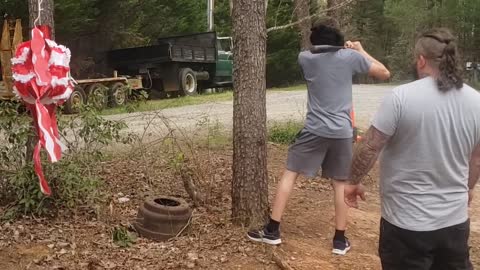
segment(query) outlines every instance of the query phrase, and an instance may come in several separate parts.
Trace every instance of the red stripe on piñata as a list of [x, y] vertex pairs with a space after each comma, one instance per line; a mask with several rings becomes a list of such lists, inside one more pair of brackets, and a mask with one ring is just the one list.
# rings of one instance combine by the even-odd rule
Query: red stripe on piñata
[[47, 182], [43, 173], [43, 169], [42, 169], [40, 153], [41, 147], [41, 142], [37, 142], [39, 143], [35, 146], [33, 158], [34, 160], [34, 169], [39, 179], [39, 183], [41, 190], [42, 193], [48, 196], [52, 195], [51, 194], [51, 190]]
[[48, 26], [32, 28], [32, 40], [21, 44], [17, 49], [15, 56], [12, 60], [12, 67], [15, 93], [25, 102], [27, 107], [31, 113], [36, 132], [38, 136], [39, 140], [34, 150], [34, 168], [39, 180], [41, 189], [44, 194], [50, 195], [51, 191], [43, 173], [41, 163], [41, 149], [45, 148], [48, 154], [50, 161], [55, 162], [60, 159], [64, 145], [60, 142], [56, 116], [56, 106], [63, 103], [71, 94], [73, 87], [72, 81], [69, 76], [70, 50], [62, 45], [58, 45], [53, 41], [49, 40], [50, 36]]

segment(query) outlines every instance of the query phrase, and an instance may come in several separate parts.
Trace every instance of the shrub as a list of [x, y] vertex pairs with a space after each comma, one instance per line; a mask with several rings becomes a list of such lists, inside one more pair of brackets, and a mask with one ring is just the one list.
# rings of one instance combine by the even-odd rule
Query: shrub
[[303, 123], [295, 121], [290, 120], [286, 122], [274, 122], [270, 127], [268, 131], [268, 139], [270, 142], [282, 144], [288, 144], [292, 143], [295, 139], [297, 135], [303, 128]]
[[0, 201], [9, 208], [7, 217], [12, 218], [18, 214], [28, 214], [40, 215], [54, 212], [60, 209], [74, 210], [80, 207], [89, 209], [93, 209], [102, 196], [100, 189], [102, 183], [95, 173], [95, 164], [104, 159], [103, 147], [115, 142], [129, 143], [135, 138], [130, 135], [122, 135], [121, 130], [125, 128], [126, 124], [122, 122], [107, 120], [99, 116], [96, 110], [88, 106], [84, 107], [78, 115], [72, 116], [63, 116], [59, 112], [59, 130], [69, 149], [64, 155], [61, 161], [53, 164], [47, 161], [46, 153], [42, 150], [42, 163], [45, 175], [52, 190], [52, 197], [45, 197], [40, 190], [37, 177], [34, 171], [30, 156], [26, 154], [26, 145], [33, 134], [30, 117], [25, 113], [19, 113], [21, 105], [17, 103], [5, 102], [0, 104], [0, 141], [6, 140], [0, 144]]

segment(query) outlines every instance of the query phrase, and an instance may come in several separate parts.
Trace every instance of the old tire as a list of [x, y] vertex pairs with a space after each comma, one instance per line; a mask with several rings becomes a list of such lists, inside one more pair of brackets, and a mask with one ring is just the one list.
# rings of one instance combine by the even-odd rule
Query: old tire
[[105, 108], [107, 104], [108, 100], [108, 92], [107, 94], [108, 87], [107, 89], [104, 85], [97, 83], [96, 83], [89, 86], [86, 91], [87, 97], [87, 103], [92, 106], [98, 110], [101, 110]]
[[83, 89], [82, 88], [77, 86], [74, 89], [68, 100], [65, 102], [64, 111], [67, 114], [74, 114], [79, 113], [81, 108], [86, 102], [86, 95]]
[[191, 212], [186, 213], [181, 215], [176, 215], [160, 214], [149, 210], [143, 207], [140, 207], [137, 219], [138, 220], [143, 222], [143, 227], [145, 228], [159, 233], [175, 235], [183, 229], [188, 222], [191, 216]]
[[139, 209], [137, 217], [133, 224], [135, 228], [140, 235], [153, 240], [162, 241], [174, 237], [179, 233], [183, 231], [188, 224], [192, 214], [192, 212], [187, 203], [182, 199], [170, 197], [159, 197], [154, 199], [145, 201], [145, 202]]
[[109, 90], [108, 101], [110, 107], [115, 107], [122, 106], [126, 104], [128, 98], [128, 94], [127, 85], [121, 82], [116, 82], [111, 86]]
[[196, 76], [194, 72], [189, 68], [185, 68], [180, 70], [180, 75], [179, 73], [180, 79], [181, 90], [185, 96], [194, 96], [198, 94], [198, 84]]
[[133, 223], [133, 227], [134, 227], [136, 232], [141, 236], [155, 241], [165, 241], [172, 238], [176, 236], [177, 235], [166, 234], [158, 233], [143, 227], [142, 223], [137, 221]]
[[185, 200], [178, 198], [166, 196], [162, 196], [152, 199], [146, 200], [144, 203], [144, 207], [149, 210], [159, 214], [176, 215], [182, 215], [191, 211], [189, 205]]

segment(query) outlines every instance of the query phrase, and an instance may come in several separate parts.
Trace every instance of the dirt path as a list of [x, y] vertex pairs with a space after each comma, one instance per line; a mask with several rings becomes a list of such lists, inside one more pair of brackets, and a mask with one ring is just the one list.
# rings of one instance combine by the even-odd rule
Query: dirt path
[[[183, 236], [171, 241], [158, 243], [140, 238], [131, 248], [123, 249], [112, 244], [111, 229], [120, 224], [126, 224], [135, 217], [138, 205], [142, 203], [144, 198], [156, 194], [185, 196], [181, 182], [173, 176], [162, 159], [156, 158], [146, 165], [134, 155], [129, 160], [122, 157], [102, 165], [104, 169], [100, 174], [104, 180], [112, 210], [100, 213], [98, 218], [79, 216], [64, 218], [35, 220], [27, 219], [0, 226], [0, 270], [36, 269], [83, 269], [146, 270], [169, 269], [263, 269], [274, 270], [279, 269], [272, 260], [270, 246], [249, 242], [245, 236], [245, 228], [233, 226], [230, 221], [230, 205], [231, 149], [226, 148], [215, 152], [216, 167], [210, 172], [220, 179], [213, 195], [216, 199], [210, 212], [200, 209], [195, 210], [190, 228]], [[351, 211], [347, 234], [352, 243], [352, 250], [345, 256], [331, 255], [331, 243], [334, 225], [331, 187], [327, 181], [320, 179], [298, 179], [294, 193], [288, 205], [281, 228], [284, 243], [274, 251], [294, 269], [301, 270], [319, 269], [324, 270], [381, 270], [380, 263], [377, 253], [379, 222], [378, 172], [376, 167], [371, 174], [372, 179], [366, 183], [369, 192], [366, 202], [362, 203], [359, 209]], [[272, 200], [286, 155], [286, 146], [269, 146], [270, 196]], [[476, 267], [480, 267], [480, 200], [476, 200], [471, 210], [472, 230], [470, 242], [472, 261]], [[128, 194], [130, 201], [126, 203], [117, 203], [117, 193]], [[144, 176], [149, 172], [155, 172], [152, 179]]]
[[[344, 257], [335, 256], [331, 254], [331, 240], [333, 236], [332, 230], [334, 225], [331, 192], [318, 192], [319, 183], [308, 183], [298, 188], [296, 193], [293, 197], [285, 216], [283, 227], [283, 233], [284, 243], [281, 248], [287, 256], [288, 263], [295, 269], [313, 269], [332, 270], [341, 269], [348, 270], [381, 269], [379, 258], [377, 254], [380, 213], [380, 200], [378, 196], [378, 186], [374, 183], [370, 183], [367, 201], [361, 204], [359, 209], [351, 210], [347, 234], [352, 243], [352, 250]], [[480, 200], [476, 200], [471, 209], [471, 236], [470, 241], [472, 262], [476, 270], [480, 265]], [[480, 196], [480, 192], [477, 191], [477, 197]]]
[[[224, 126], [227, 130], [231, 130], [232, 124], [233, 106], [231, 101], [220, 102], [166, 109], [161, 111], [136, 113], [107, 116], [106, 119], [119, 120], [125, 120], [129, 127], [129, 131], [141, 134], [145, 132], [151, 136], [165, 132], [165, 128], [162, 118], [167, 119], [173, 122], [178, 126], [184, 128], [195, 128], [198, 124], [207, 119], [211, 122], [217, 122]], [[307, 98], [306, 91], [287, 91], [283, 92], [269, 92], [267, 95], [267, 115], [268, 121], [295, 120], [302, 121], [305, 115]], [[382, 98], [394, 86], [384, 85], [355, 85], [353, 93], [354, 104], [359, 126], [366, 126]]]

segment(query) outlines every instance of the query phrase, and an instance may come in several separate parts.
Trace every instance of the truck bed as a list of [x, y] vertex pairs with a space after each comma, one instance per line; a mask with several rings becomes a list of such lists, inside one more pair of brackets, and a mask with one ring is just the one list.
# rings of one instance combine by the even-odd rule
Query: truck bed
[[183, 36], [160, 38], [157, 45], [143, 47], [131, 48], [109, 51], [107, 54], [108, 61], [110, 66], [115, 69], [124, 68], [150, 68], [168, 62], [184, 62], [207, 63], [215, 63], [217, 59], [216, 36], [215, 32], [202, 33]]

